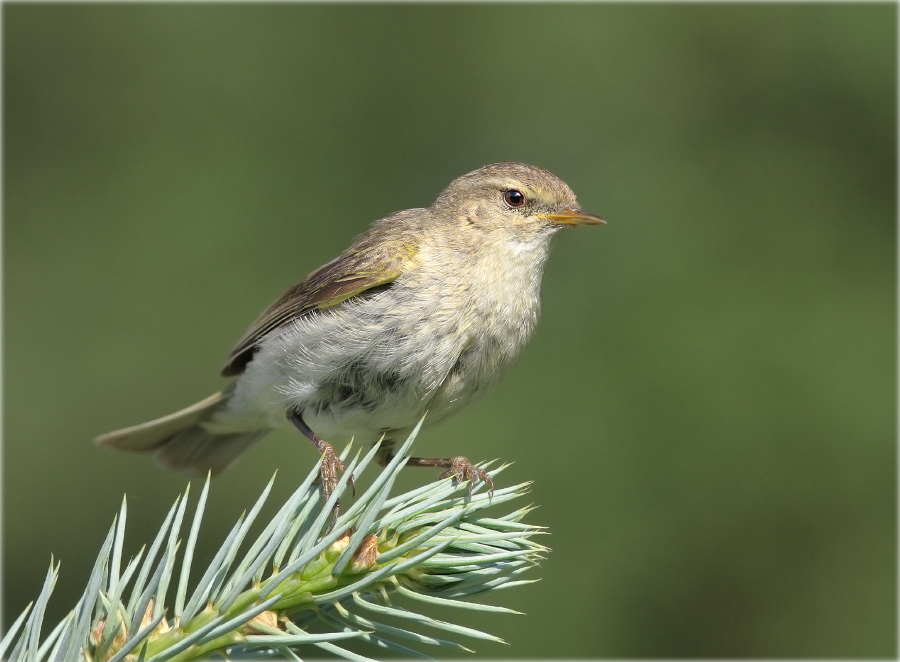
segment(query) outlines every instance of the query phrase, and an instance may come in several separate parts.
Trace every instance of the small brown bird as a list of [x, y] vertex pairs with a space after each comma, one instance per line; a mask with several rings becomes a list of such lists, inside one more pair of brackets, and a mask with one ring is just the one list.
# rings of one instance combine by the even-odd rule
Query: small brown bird
[[[427, 411], [429, 424], [451, 414], [481, 396], [507, 372], [534, 331], [540, 312], [540, 284], [552, 238], [564, 227], [604, 224], [602, 219], [579, 208], [571, 188], [550, 172], [523, 163], [505, 162], [486, 166], [452, 181], [429, 208], [400, 211], [379, 220], [339, 257], [316, 270], [283, 294], [254, 323], [230, 354], [221, 374], [238, 378], [214, 395], [172, 415], [100, 436], [96, 443], [124, 450], [154, 453], [160, 463], [171, 468], [217, 473], [273, 428], [294, 426], [313, 442], [322, 457], [323, 491], [330, 493], [344, 467], [327, 440], [341, 435], [372, 444], [384, 436], [380, 462], [390, 460], [392, 441], [404, 438]], [[491, 479], [462, 456], [448, 459], [411, 458], [410, 464], [444, 467], [459, 480]]]

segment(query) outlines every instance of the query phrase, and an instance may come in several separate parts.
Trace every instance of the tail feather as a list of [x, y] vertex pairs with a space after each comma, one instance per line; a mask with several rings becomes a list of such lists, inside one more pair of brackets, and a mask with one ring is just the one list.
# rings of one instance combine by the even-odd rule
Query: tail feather
[[155, 452], [156, 463], [169, 469], [178, 470], [186, 470], [192, 473], [202, 475], [209, 471], [215, 476], [225, 469], [249, 447], [264, 436], [269, 430], [215, 435], [196, 425], [177, 433], [164, 442]]
[[219, 434], [209, 432], [201, 425], [230, 395], [230, 389], [225, 389], [189, 407], [164, 417], [99, 436], [95, 441], [99, 445], [111, 447], [124, 451], [154, 453], [159, 464], [171, 469], [185, 469], [201, 475], [209, 471], [216, 474], [222, 471], [250, 446], [266, 434], [267, 430]]

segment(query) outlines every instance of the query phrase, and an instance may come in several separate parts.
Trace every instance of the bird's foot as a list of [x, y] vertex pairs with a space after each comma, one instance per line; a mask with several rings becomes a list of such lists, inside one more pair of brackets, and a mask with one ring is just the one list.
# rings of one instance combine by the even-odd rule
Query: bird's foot
[[[324, 441], [320, 441], [318, 448], [321, 458], [320, 474], [322, 489], [323, 501], [327, 501], [335, 490], [339, 481], [339, 476], [345, 471], [346, 467], [331, 445]], [[355, 485], [354, 476], [350, 474], [348, 481], [353, 489], [355, 496]]]
[[[323, 503], [327, 502], [339, 483], [339, 475], [344, 472], [346, 467], [331, 445], [320, 438], [307, 426], [299, 412], [290, 409], [287, 414], [288, 419], [314, 444], [321, 458], [320, 475]], [[340, 509], [339, 501], [333, 506], [332, 519], [332, 529], [336, 523]], [[355, 483], [354, 478], [351, 473], [348, 480], [355, 496]]]
[[489, 488], [492, 497], [495, 488], [489, 473], [471, 463], [465, 456], [457, 456], [447, 460], [448, 469], [441, 474], [439, 478], [455, 477], [457, 483], [461, 483], [468, 479], [469, 483], [468, 491], [471, 495], [476, 479], [481, 479]]
[[[336, 488], [339, 481], [339, 476], [345, 471], [346, 467], [331, 445], [326, 442], [322, 441], [318, 446], [321, 457], [320, 473], [322, 496], [322, 502], [326, 504]], [[332, 508], [332, 528], [336, 525], [340, 512], [340, 501], [338, 500]], [[354, 476], [350, 474], [348, 481], [353, 489], [355, 497], [355, 487]]]

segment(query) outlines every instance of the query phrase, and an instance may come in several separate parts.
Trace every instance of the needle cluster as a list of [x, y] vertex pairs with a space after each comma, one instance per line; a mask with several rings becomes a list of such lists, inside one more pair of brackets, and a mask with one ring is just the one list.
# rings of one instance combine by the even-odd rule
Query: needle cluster
[[[471, 610], [517, 613], [510, 609], [463, 600], [471, 595], [531, 582], [519, 576], [538, 562], [547, 548], [532, 540], [541, 528], [520, 522], [529, 507], [492, 519], [481, 511], [525, 495], [528, 483], [496, 489], [491, 497], [480, 482], [471, 490], [446, 478], [395, 497], [389, 495], [398, 472], [405, 463], [418, 426], [376, 480], [331, 526], [332, 510], [350, 475], [361, 476], [378, 452], [378, 446], [348, 461], [350, 446], [342, 454], [348, 468], [328, 502], [321, 503], [317, 465], [254, 540], [246, 535], [271, 491], [274, 476], [252, 508], [236, 522], [212, 561], [189, 591], [192, 561], [209, 492], [209, 478], [203, 487], [185, 540], [180, 537], [186, 514], [190, 486], [174, 503], [151, 545], [123, 564], [123, 548], [127, 510], [125, 500], [103, 544], [82, 597], [75, 608], [47, 636], [42, 636], [44, 613], [60, 567], [52, 561], [40, 597], [21, 614], [0, 642], [0, 658], [17, 661], [92, 662], [164, 662], [224, 657], [300, 659], [301, 654], [321, 655], [323, 650], [346, 659], [365, 660], [357, 642], [409, 656], [423, 657], [417, 646], [426, 645], [468, 650], [452, 638], [461, 637], [501, 641], [487, 633], [424, 615], [427, 605], [453, 606]], [[428, 629], [438, 629], [448, 639], [431, 636]], [[398, 599], [421, 610], [392, 603]]]

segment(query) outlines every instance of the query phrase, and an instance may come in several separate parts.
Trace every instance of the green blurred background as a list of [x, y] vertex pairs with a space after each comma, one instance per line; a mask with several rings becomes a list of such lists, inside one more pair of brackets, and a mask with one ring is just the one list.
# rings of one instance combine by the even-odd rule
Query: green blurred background
[[[897, 655], [896, 468], [896, 4], [512, 5], [66, 5], [5, 3], [3, 7], [4, 271], [3, 583], [5, 623], [36, 596], [52, 552], [63, 564], [48, 620], [54, 624], [74, 603], [123, 493], [129, 493], [129, 552], [148, 542], [186, 477], [158, 470], [150, 460], [94, 448], [94, 435], [174, 411], [223, 386], [217, 370], [248, 325], [283, 289], [342, 250], [370, 221], [398, 209], [427, 205], [451, 179], [489, 162], [519, 159], [557, 172], [609, 226], [569, 232], [557, 243], [544, 280], [544, 319], [519, 365], [490, 398], [420, 436], [418, 452], [516, 461], [500, 483], [534, 479], [532, 521], [550, 527], [552, 552], [535, 576], [543, 581], [494, 596], [528, 616], [437, 613], [503, 636], [510, 646], [476, 642], [478, 657], [893, 657]], [[214, 486], [199, 560], [209, 555], [278, 467], [275, 506], [316, 457], [307, 441], [285, 431], [268, 438]], [[408, 471], [404, 488], [434, 477]]]

